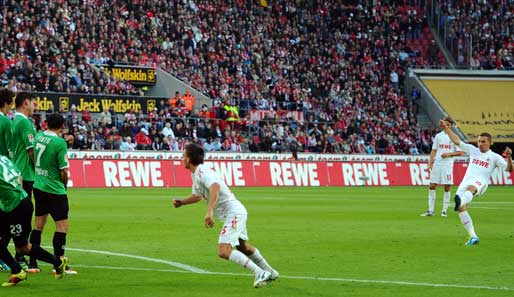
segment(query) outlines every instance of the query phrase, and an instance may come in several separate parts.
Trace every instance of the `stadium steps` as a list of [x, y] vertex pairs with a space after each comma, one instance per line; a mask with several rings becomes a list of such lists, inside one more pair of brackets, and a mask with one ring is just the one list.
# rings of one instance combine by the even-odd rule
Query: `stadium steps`
[[417, 121], [419, 126], [423, 129], [433, 128], [434, 126], [428, 115], [425, 111], [421, 111], [416, 115]]

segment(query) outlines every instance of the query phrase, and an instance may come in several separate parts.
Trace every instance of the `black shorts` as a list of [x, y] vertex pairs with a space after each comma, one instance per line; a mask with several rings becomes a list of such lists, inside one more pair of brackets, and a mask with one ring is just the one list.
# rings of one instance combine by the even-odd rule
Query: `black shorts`
[[50, 214], [55, 222], [63, 220], [68, 219], [68, 214], [69, 208], [67, 195], [61, 195], [49, 193], [38, 189], [34, 188], [35, 214], [35, 216], [41, 216]]
[[33, 189], [34, 181], [23, 181], [22, 184], [24, 190], [27, 194], [30, 199], [32, 199], [33, 193]]
[[27, 197], [21, 201], [19, 205], [15, 209], [8, 213], [0, 212], [0, 241], [6, 245], [12, 237], [16, 248], [18, 248], [27, 245], [29, 241], [29, 237], [32, 230], [31, 228], [33, 208], [31, 200]]

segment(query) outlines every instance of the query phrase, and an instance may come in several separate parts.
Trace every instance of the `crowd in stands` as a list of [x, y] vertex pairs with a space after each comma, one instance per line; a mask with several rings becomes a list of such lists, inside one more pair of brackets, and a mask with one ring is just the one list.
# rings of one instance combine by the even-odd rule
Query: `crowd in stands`
[[[15, 91], [32, 91], [78, 93], [130, 95], [144, 95], [141, 91], [129, 83], [117, 80], [105, 73], [102, 65], [112, 64], [112, 53], [114, 49], [124, 47], [110, 39], [109, 32], [114, 30], [111, 26], [103, 25], [116, 20], [108, 20], [109, 14], [96, 14], [97, 3], [104, 2], [101, 6], [109, 10], [108, 1], [82, 1], [81, 5], [73, 4], [69, 1], [54, 1], [0, 1], [0, 85]], [[110, 44], [109, 48], [103, 48], [106, 43]]]
[[[449, 38], [457, 40], [460, 48], [464, 47], [464, 43], [471, 37], [472, 47], [472, 56], [469, 62], [472, 69], [481, 69], [514, 70], [514, 60], [513, 56], [514, 46], [514, 1], [491, 0], [493, 1], [469, 0], [470, 1], [438, 1], [441, 25], [447, 25]], [[465, 60], [465, 51], [460, 49], [457, 63], [462, 64]]]
[[[195, 111], [185, 111], [165, 101], [147, 115], [128, 113], [120, 122], [116, 119], [109, 124], [87, 119], [72, 110], [68, 139], [72, 148], [133, 148], [146, 149], [163, 147], [180, 148], [185, 141], [200, 141], [208, 149], [265, 151], [288, 150], [323, 152], [409, 154], [429, 152], [432, 131], [421, 131], [415, 117], [416, 107], [407, 91], [402, 88], [407, 66], [426, 64], [423, 54], [405, 47], [405, 40], [419, 37], [419, 32], [425, 24], [423, 9], [407, 0], [346, 5], [344, 1], [331, 0], [305, 1], [280, 0], [274, 1], [208, 0], [186, 1], [51, 1], [2, 1], [0, 41], [0, 69], [1, 83], [14, 90], [81, 92], [100, 94], [133, 94], [141, 91], [131, 85], [106, 76], [98, 65], [115, 61], [163, 68], [213, 98], [214, 104]], [[271, 117], [255, 120], [250, 116], [253, 110], [270, 111]], [[301, 113], [303, 121], [294, 120], [281, 110]], [[175, 137], [163, 137], [168, 122]], [[236, 121], [230, 121], [235, 109], [239, 113]]]

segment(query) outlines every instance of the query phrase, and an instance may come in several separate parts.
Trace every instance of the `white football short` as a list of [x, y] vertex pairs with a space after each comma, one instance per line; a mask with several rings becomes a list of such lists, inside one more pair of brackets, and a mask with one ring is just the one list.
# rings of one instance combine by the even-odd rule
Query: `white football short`
[[488, 182], [482, 178], [479, 177], [475, 177], [471, 176], [473, 177], [468, 177], [464, 179], [463, 180], [460, 184], [457, 190], [456, 195], [463, 196], [469, 186], [473, 186], [476, 187], [477, 191], [473, 197], [474, 198], [484, 194], [486, 191], [488, 187]]
[[453, 166], [439, 165], [434, 165], [430, 174], [430, 183], [438, 184], [441, 185], [453, 185]]
[[246, 229], [247, 214], [229, 214], [226, 218], [222, 227], [219, 237], [218, 244], [230, 244], [234, 247], [239, 245], [239, 239], [248, 240], [247, 227]]

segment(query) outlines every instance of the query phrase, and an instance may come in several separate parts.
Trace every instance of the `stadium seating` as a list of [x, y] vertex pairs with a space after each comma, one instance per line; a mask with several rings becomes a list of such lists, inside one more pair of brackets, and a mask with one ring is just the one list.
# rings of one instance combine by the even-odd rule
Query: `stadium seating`
[[[340, 1], [303, 2], [291, 1], [203, 1], [168, 1], [81, 1], [72, 5], [66, 1], [10, 1], [1, 13], [5, 28], [0, 32], [1, 53], [0, 71], [11, 89], [116, 94], [140, 94], [139, 90], [128, 84], [105, 76], [95, 65], [115, 61], [163, 68], [211, 97], [216, 104], [209, 111], [210, 120], [164, 106], [150, 120], [148, 114], [136, 119], [134, 130], [147, 129], [152, 139], [159, 134], [167, 118], [179, 134], [173, 142], [181, 146], [188, 141], [206, 142], [209, 137], [198, 137], [208, 124], [222, 133], [212, 132], [210, 138], [214, 140], [219, 136], [222, 149], [245, 150], [256, 144], [258, 151], [289, 150], [292, 143], [301, 151], [336, 153], [373, 153], [406, 154], [427, 151], [423, 136], [432, 131], [422, 131], [416, 122], [415, 113], [416, 107], [402, 88], [406, 67], [444, 62], [438, 52], [436, 61], [427, 55], [430, 37], [426, 28], [423, 8], [414, 4], [420, 1], [395, 1], [391, 3], [347, 5]], [[89, 139], [89, 144], [70, 144], [75, 148], [105, 148], [109, 128], [98, 134], [102, 125], [94, 122], [84, 127], [85, 137], [72, 137], [81, 135], [80, 120], [71, 123], [69, 139]], [[226, 106], [237, 106], [243, 122], [227, 124]], [[273, 111], [275, 119], [251, 120], [251, 111]], [[289, 117], [284, 111], [301, 112], [304, 121]], [[105, 141], [92, 141], [93, 135]], [[116, 126], [123, 128], [123, 120]], [[177, 119], [190, 115], [187, 120]], [[234, 137], [238, 133], [244, 137]]]
[[[462, 55], [457, 58], [460, 65], [464, 62], [468, 63], [472, 68], [489, 70], [493, 69], [502, 70], [514, 70], [514, 65], [513, 52], [514, 44], [512, 28], [514, 5], [513, 1], [483, 1], [474, 0], [470, 1], [439, 1], [437, 11], [440, 17], [440, 26], [446, 26], [448, 34], [449, 41], [457, 44], [458, 49]], [[465, 53], [461, 50], [471, 38], [472, 45], [472, 57], [470, 61], [466, 61]]]

